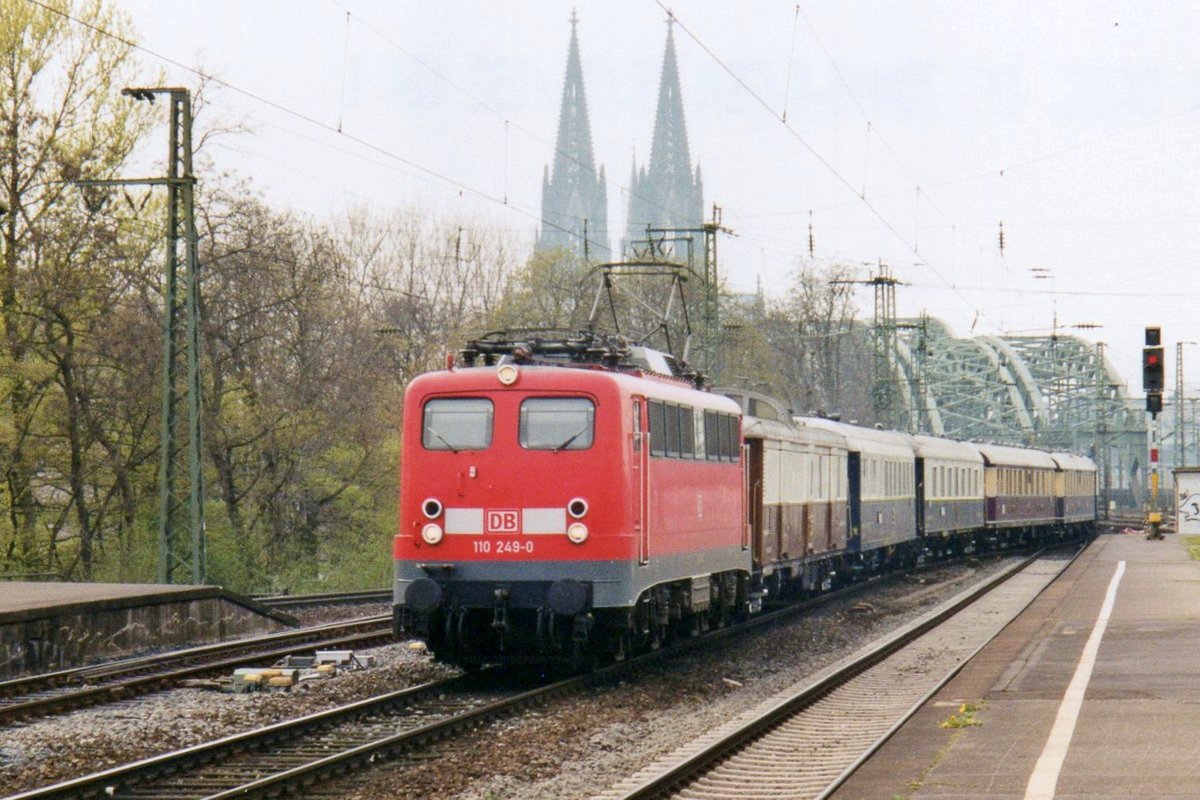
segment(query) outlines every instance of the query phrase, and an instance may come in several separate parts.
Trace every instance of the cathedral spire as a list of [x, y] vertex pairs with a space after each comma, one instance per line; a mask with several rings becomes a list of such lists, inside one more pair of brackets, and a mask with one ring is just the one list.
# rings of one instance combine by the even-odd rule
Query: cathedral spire
[[543, 185], [542, 212], [542, 226], [537, 245], [538, 249], [566, 249], [582, 254], [584, 250], [585, 222], [588, 254], [594, 260], [609, 260], [606, 189], [604, 184], [602, 167], [597, 171], [594, 159], [577, 31], [579, 18], [573, 9], [570, 20], [571, 34], [561, 101], [553, 167]]
[[692, 169], [673, 33], [673, 19], [669, 19], [667, 37], [660, 82], [649, 165], [639, 173], [635, 166], [635, 180], [631, 188], [625, 242], [644, 239], [646, 227], [697, 228], [703, 224], [703, 193], [699, 167]]

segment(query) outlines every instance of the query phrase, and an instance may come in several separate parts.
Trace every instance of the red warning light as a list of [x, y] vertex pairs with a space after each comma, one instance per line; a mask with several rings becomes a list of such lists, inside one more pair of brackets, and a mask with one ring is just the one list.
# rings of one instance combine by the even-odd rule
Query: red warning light
[[1164, 385], [1163, 352], [1163, 347], [1144, 347], [1143, 352], [1143, 390], [1147, 392], [1162, 392]]

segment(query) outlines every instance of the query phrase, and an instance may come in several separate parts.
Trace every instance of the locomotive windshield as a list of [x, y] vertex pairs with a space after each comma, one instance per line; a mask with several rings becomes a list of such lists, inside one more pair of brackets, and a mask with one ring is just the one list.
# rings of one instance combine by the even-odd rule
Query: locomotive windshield
[[491, 446], [493, 421], [493, 405], [490, 400], [477, 398], [445, 398], [430, 400], [425, 404], [422, 443], [427, 450], [481, 450]]
[[580, 450], [590, 448], [593, 442], [594, 420], [594, 406], [591, 400], [584, 398], [530, 398], [523, 401], [520, 408], [519, 440], [522, 447], [539, 450]]

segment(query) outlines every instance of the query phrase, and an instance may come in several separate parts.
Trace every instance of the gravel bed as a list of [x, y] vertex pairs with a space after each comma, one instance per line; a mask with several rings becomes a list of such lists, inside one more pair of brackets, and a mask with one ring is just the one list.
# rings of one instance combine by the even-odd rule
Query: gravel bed
[[[651, 668], [616, 685], [597, 687], [446, 743], [444, 756], [413, 767], [383, 766], [338, 784], [333, 790], [338, 798], [459, 798], [463, 800], [502, 800], [506, 798], [578, 798], [591, 796], [744, 709], [864, 645], [1011, 562], [1005, 559], [980, 565], [937, 567], [914, 579], [886, 583], [767, 631], [753, 632], [706, 653], [694, 653]], [[153, 755], [453, 674], [452, 670], [401, 644], [361, 651], [376, 656], [376, 667], [323, 681], [306, 682], [289, 693], [227, 694], [210, 690], [179, 689], [3, 729], [0, 739], [0, 797]], [[353, 610], [354, 617], [366, 614], [362, 606], [320, 608], [324, 612]]]
[[842, 600], [768, 631], [753, 632], [705, 653], [688, 654], [611, 686], [594, 688], [517, 718], [492, 725], [446, 744], [444, 757], [413, 766], [382, 766], [337, 784], [334, 797], [361, 800], [440, 797], [449, 800], [506, 800], [510, 799], [573, 800], [594, 795], [737, 714], [867, 644], [1014, 561], [991, 560], [981, 565], [935, 568], [908, 582], [891, 582], [868, 590], [855, 598]]
[[[299, 627], [306, 627], [392, 613], [391, 603], [346, 603], [326, 606], [308, 606], [293, 610], [287, 609], [282, 610], [298, 620]], [[113, 661], [146, 656], [158, 653], [169, 653], [190, 648], [193, 644], [182, 644], [175, 646], [127, 652], [118, 658], [92, 658], [79, 665], [89, 667], [102, 665]], [[4, 680], [20, 678], [40, 674], [36, 671], [14, 669], [0, 676]], [[264, 634], [252, 633], [242, 636], [236, 636], [222, 641], [227, 642], [255, 638]], [[289, 628], [281, 628], [279, 632], [286, 632]]]
[[234, 694], [205, 689], [178, 689], [35, 721], [0, 730], [0, 797], [101, 770], [160, 753], [315, 712], [382, 693], [453, 675], [455, 671], [432, 662], [428, 655], [411, 651], [401, 644], [358, 651], [376, 658], [375, 666], [362, 671], [344, 672], [330, 679], [303, 682], [290, 692]]
[[281, 609], [286, 613], [290, 614], [298, 620], [301, 626], [310, 626], [339, 621], [392, 613], [391, 603], [345, 603], [325, 606], [318, 605], [301, 607], [296, 609]]

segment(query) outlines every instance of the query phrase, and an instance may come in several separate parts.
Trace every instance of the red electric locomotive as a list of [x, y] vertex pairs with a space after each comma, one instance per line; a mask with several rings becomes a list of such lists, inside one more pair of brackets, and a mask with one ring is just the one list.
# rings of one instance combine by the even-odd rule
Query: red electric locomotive
[[728, 398], [700, 390], [695, 376], [683, 374], [669, 356], [610, 337], [584, 334], [554, 341], [493, 335], [467, 345], [461, 366], [421, 376], [411, 383], [405, 395], [399, 532], [394, 540], [396, 633], [424, 637], [438, 658], [470, 667], [487, 661], [574, 662], [600, 655], [619, 658], [628, 649], [656, 645], [674, 628], [700, 629], [750, 608], [751, 549], [746, 518], [739, 407]]

